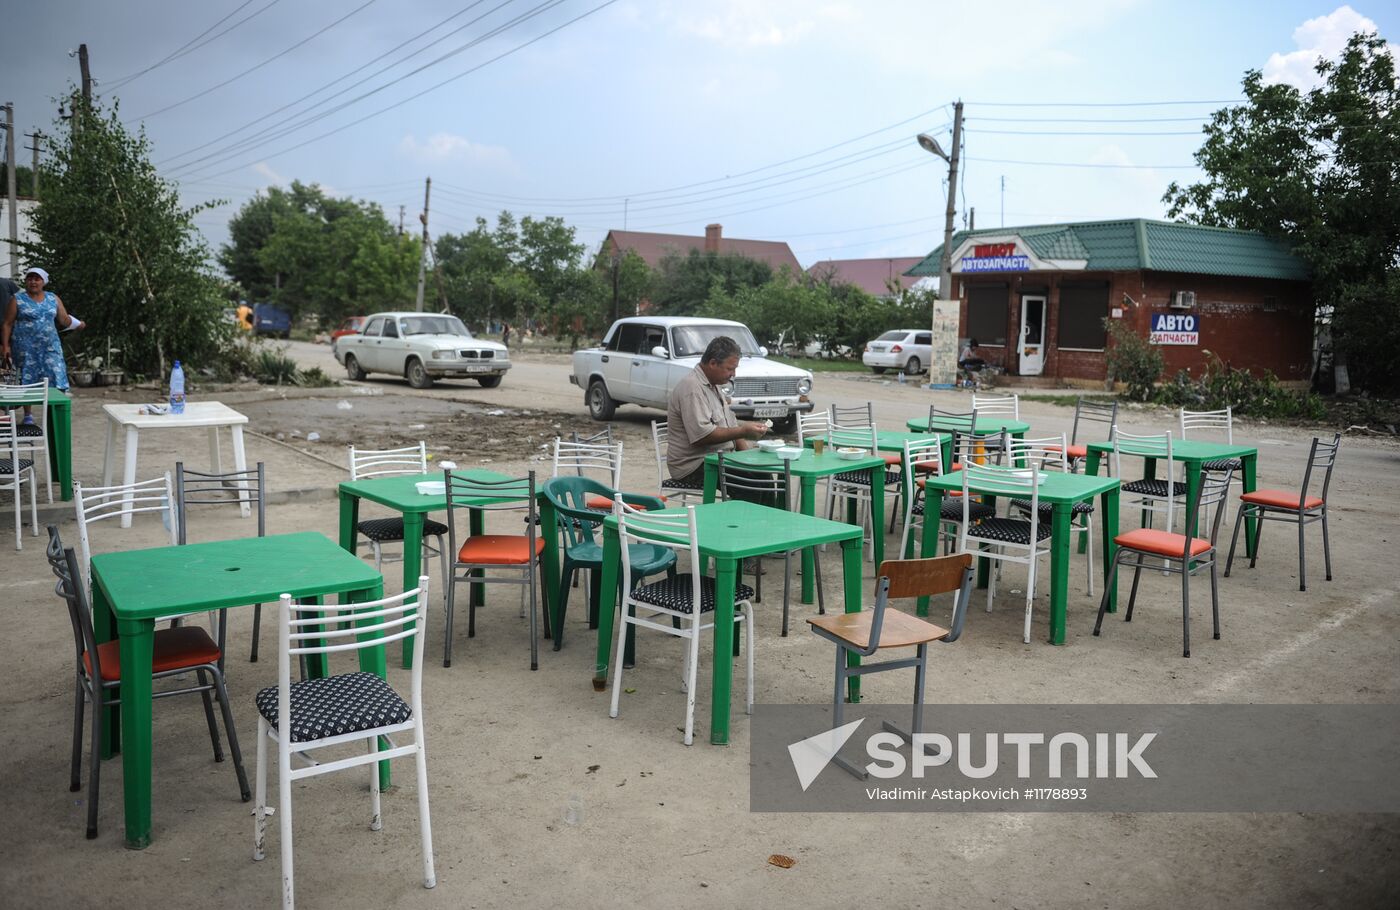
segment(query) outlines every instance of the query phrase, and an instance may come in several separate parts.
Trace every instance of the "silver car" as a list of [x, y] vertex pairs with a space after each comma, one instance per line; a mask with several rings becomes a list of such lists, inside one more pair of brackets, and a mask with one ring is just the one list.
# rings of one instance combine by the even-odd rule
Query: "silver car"
[[411, 312], [376, 313], [368, 317], [361, 333], [339, 337], [333, 347], [335, 357], [345, 368], [349, 379], [360, 380], [373, 371], [402, 376], [415, 388], [429, 388], [437, 378], [472, 378], [488, 389], [498, 386], [511, 365], [507, 348], [500, 343], [475, 338], [456, 316]]

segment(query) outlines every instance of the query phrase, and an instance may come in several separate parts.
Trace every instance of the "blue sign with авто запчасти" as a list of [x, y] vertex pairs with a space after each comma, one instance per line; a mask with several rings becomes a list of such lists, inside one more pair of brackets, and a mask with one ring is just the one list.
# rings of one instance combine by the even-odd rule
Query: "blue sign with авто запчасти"
[[982, 272], [1023, 271], [1030, 270], [1030, 261], [1028, 256], [1019, 253], [1015, 243], [991, 243], [974, 245], [971, 256], [960, 257], [960, 272]]
[[1151, 315], [1151, 326], [1148, 343], [1159, 345], [1199, 345], [1199, 335], [1200, 317], [1194, 314], [1156, 313]]

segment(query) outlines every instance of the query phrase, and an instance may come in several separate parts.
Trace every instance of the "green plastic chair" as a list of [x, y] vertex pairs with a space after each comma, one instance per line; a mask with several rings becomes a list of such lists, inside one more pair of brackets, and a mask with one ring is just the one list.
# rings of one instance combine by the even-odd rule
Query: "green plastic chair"
[[[568, 594], [574, 574], [580, 569], [590, 569], [589, 629], [598, 627], [598, 609], [603, 547], [594, 532], [607, 514], [597, 508], [603, 499], [610, 501], [619, 495], [624, 503], [638, 508], [661, 509], [666, 504], [658, 497], [639, 494], [621, 493], [594, 479], [574, 476], [559, 476], [548, 480], [539, 491], [557, 510], [556, 533], [562, 535], [562, 570], [551, 618], [554, 651], [561, 650]], [[627, 549], [633, 580], [641, 581], [645, 576], [665, 571], [670, 575], [675, 575], [675, 553], [667, 547], [645, 544], [633, 544]]]

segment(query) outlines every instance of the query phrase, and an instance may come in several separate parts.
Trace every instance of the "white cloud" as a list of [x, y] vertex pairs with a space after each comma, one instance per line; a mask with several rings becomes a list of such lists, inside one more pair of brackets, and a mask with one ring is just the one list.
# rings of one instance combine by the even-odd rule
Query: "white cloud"
[[[1343, 5], [1327, 15], [1308, 20], [1295, 29], [1292, 38], [1299, 49], [1288, 53], [1272, 53], [1262, 69], [1263, 81], [1267, 84], [1285, 83], [1305, 92], [1317, 86], [1321, 83], [1315, 69], [1318, 58], [1334, 59], [1339, 56], [1351, 36], [1357, 32], [1376, 32], [1379, 28], [1374, 21], [1352, 9], [1349, 5]], [[1395, 45], [1390, 45], [1391, 54], [1400, 56]]]
[[399, 143], [398, 150], [401, 155], [419, 163], [430, 164], [453, 162], [462, 162], [506, 172], [517, 173], [519, 169], [507, 148], [473, 142], [465, 137], [446, 133], [437, 133], [421, 141], [412, 134], [406, 134]]
[[252, 170], [260, 176], [266, 179], [268, 185], [272, 185], [283, 187], [287, 186], [290, 181], [285, 177], [273, 169], [270, 165], [265, 162], [258, 162], [252, 166]]
[[770, 47], [796, 43], [813, 30], [814, 23], [810, 16], [810, 4], [789, 0], [785, 2], [744, 0], [727, 0], [727, 2], [705, 4], [703, 12], [696, 14], [685, 13], [676, 17], [676, 26], [682, 31], [704, 39], [731, 46]]

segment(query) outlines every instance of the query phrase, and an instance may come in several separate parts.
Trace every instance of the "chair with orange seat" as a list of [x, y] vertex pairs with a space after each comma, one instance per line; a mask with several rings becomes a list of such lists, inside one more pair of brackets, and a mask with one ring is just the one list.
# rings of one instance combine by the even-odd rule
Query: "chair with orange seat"
[[[72, 548], [64, 548], [56, 526], [50, 525], [46, 557], [58, 581], [55, 591], [67, 604], [75, 645], [76, 679], [70, 791], [81, 790], [80, 773], [85, 704], [92, 703], [92, 716], [86, 838], [96, 839], [100, 773], [99, 753], [105, 709], [120, 703], [121, 667], [117, 640], [97, 644], [80, 561]], [[251, 796], [222, 675], [220, 671], [221, 648], [202, 627], [190, 625], [156, 630], [152, 650], [152, 676], [157, 680], [194, 673], [198, 683], [180, 688], [153, 691], [154, 698], [197, 693], [201, 696], [216, 763], [225, 760], [209, 694], [219, 702], [242, 800], [246, 802]]]
[[1198, 515], [1214, 506], [1215, 512], [1208, 539], [1172, 532], [1172, 499], [1167, 500], [1167, 530], [1141, 528], [1115, 536], [1116, 553], [1109, 580], [1106, 584], [1093, 634], [1099, 636], [1111, 594], [1115, 588], [1117, 568], [1133, 559], [1134, 577], [1124, 618], [1125, 622], [1132, 620], [1141, 574], [1148, 558], [1162, 559], [1162, 572], [1181, 574], [1182, 581], [1183, 657], [1190, 657], [1190, 624], [1189, 585], [1191, 576], [1210, 568], [1214, 640], [1220, 638], [1216, 540], [1223, 510], [1220, 506], [1228, 494], [1233, 470], [1205, 474], [1193, 500], [1187, 504], [1185, 530], [1195, 529]]
[[[1306, 591], [1305, 525], [1321, 521], [1327, 581], [1331, 581], [1330, 545], [1327, 520], [1327, 496], [1342, 434], [1337, 433], [1331, 442], [1325, 442], [1319, 437], [1314, 437], [1299, 493], [1282, 490], [1259, 490], [1242, 494], [1224, 576], [1229, 577], [1240, 529], [1240, 519], [1259, 519], [1254, 551], [1250, 559], [1250, 569], [1255, 567], [1264, 520], [1296, 522], [1298, 526], [1299, 564], [1299, 591]], [[1322, 479], [1316, 496], [1309, 493], [1316, 475], [1314, 471], [1320, 471]]]
[[[814, 633], [837, 645], [833, 705], [833, 730], [842, 726], [846, 683], [849, 678], [906, 668], [915, 669], [912, 728], [905, 732], [887, 721], [884, 728], [913, 744], [921, 732], [928, 643], [933, 641], [954, 642], [960, 637], [973, 585], [972, 556], [961, 554], [923, 559], [885, 560], [879, 568], [874, 609], [851, 613], [836, 613], [807, 619]], [[936, 595], [956, 591], [950, 631], [915, 616], [888, 607], [888, 600]], [[915, 656], [851, 666], [850, 656], [870, 657], [885, 649], [915, 647]], [[832, 761], [860, 779], [866, 779], [866, 771], [837, 754]]]
[[1100, 423], [1108, 426], [1107, 442], [1112, 443], [1116, 430], [1118, 400], [1102, 401], [1081, 396], [1076, 403], [1075, 415], [1067, 451], [1068, 468], [1072, 472], [1077, 472], [1084, 463], [1088, 453], [1087, 444], [1078, 442], [1078, 433], [1081, 423]]
[[[538, 614], [540, 607], [537, 584], [543, 585], [541, 556], [546, 544], [538, 532], [535, 474], [532, 470], [526, 477], [483, 481], [448, 469], [445, 475], [448, 512], [448, 536], [450, 552], [455, 554], [447, 597], [443, 667], [451, 667], [455, 590], [460, 581], [473, 585], [497, 583], [522, 585], [522, 606], [527, 588], [531, 662], [531, 670], [538, 670]], [[525, 512], [525, 534], [465, 534], [458, 524], [466, 518], [458, 514], [468, 510]], [[468, 638], [475, 637], [476, 598], [469, 596]]]

